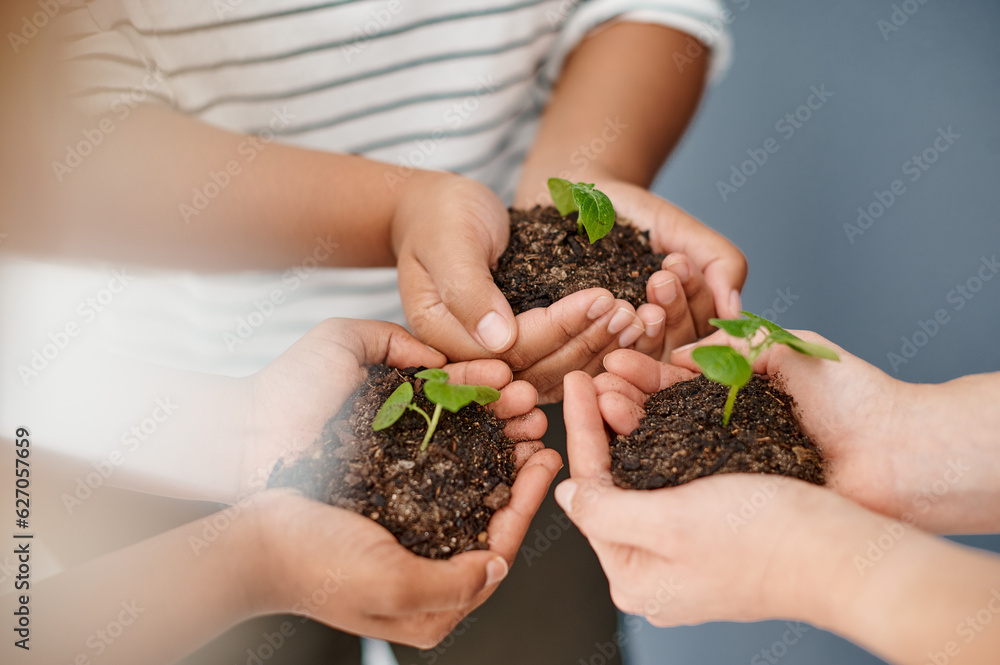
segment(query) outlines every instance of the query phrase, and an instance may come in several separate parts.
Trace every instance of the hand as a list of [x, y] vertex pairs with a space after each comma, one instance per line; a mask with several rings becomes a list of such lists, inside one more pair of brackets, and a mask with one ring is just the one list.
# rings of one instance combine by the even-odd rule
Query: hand
[[[819, 532], [829, 515], [865, 513], [827, 491], [793, 479], [731, 474], [702, 479], [679, 487], [656, 490], [623, 490], [612, 485], [608, 440], [593, 379], [580, 372], [566, 376], [564, 405], [571, 479], [558, 485], [555, 498], [592, 544], [608, 577], [614, 602], [623, 611], [644, 616], [657, 627], [717, 620], [757, 620], [776, 617], [814, 619], [818, 616], [802, 604], [814, 589], [812, 584], [823, 585], [823, 599], [836, 595], [829, 570], [845, 571], [839, 561], [830, 559], [830, 536]], [[746, 513], [742, 503], [751, 501], [754, 513]]]
[[398, 260], [400, 291], [407, 319], [416, 336], [454, 360], [492, 357], [502, 359], [514, 369], [516, 378], [528, 381], [537, 388], [541, 402], [557, 401], [562, 393], [562, 377], [570, 370], [601, 371], [601, 361], [607, 352], [636, 343], [646, 332], [643, 321], [629, 303], [616, 299], [605, 289], [591, 289], [568, 296], [547, 308], [530, 310], [515, 318], [509, 305], [491, 278], [490, 269], [505, 249], [509, 232], [509, 215], [495, 195], [481, 183], [451, 175], [426, 173], [411, 176], [393, 224], [393, 242]]
[[[487, 529], [489, 550], [459, 554], [446, 562], [426, 560], [404, 549], [388, 531], [365, 517], [301, 497], [294, 492], [266, 491], [253, 499], [260, 536], [264, 586], [257, 601], [261, 611], [300, 613], [345, 630], [421, 646], [437, 644], [460, 619], [490, 596], [512, 563], [529, 523], [562, 463], [557, 453], [543, 449], [539, 440], [546, 428], [545, 416], [535, 407], [536, 391], [525, 382], [511, 380], [511, 370], [497, 360], [482, 360], [445, 365], [453, 382], [489, 385], [501, 390], [501, 398], [490, 405], [497, 417], [508, 420], [505, 433], [517, 442], [514, 455], [518, 471], [509, 504], [495, 514]], [[445, 357], [417, 341], [398, 325], [380, 322], [329, 319], [316, 327], [277, 360], [252, 379], [255, 441], [245, 466], [249, 469], [270, 469], [278, 457], [303, 451], [317, 440], [323, 426], [364, 377], [364, 365], [379, 362], [397, 366], [444, 366]], [[318, 608], [302, 602], [328, 582], [328, 573], [340, 569], [345, 580], [332, 601]]]
[[[998, 447], [985, 444], [991, 440], [985, 415], [991, 392], [985, 385], [959, 398], [950, 394], [975, 378], [962, 379], [953, 386], [916, 386], [893, 378], [812, 332], [794, 331], [800, 337], [836, 348], [841, 362], [833, 362], [807, 357], [781, 345], [772, 346], [754, 362], [754, 371], [776, 378], [796, 401], [797, 413], [804, 430], [823, 451], [829, 486], [842, 495], [880, 513], [938, 532], [991, 531], [1000, 523], [995, 497], [995, 477], [1000, 464]], [[609, 373], [596, 380], [602, 412], [616, 433], [629, 433], [638, 423], [646, 395], [693, 377], [698, 370], [687, 348], [674, 352], [670, 366], [624, 350], [605, 359]], [[969, 422], [960, 430], [938, 434], [954, 417], [965, 424], [963, 409], [969, 412]], [[729, 338], [721, 331], [700, 342], [706, 344], [729, 344]], [[998, 384], [994, 381], [991, 394], [996, 397]]]
[[[653, 250], [667, 254], [662, 270], [654, 274], [647, 283], [647, 303], [660, 306], [660, 324], [664, 331], [662, 337], [652, 334], [646, 335], [636, 344], [635, 349], [665, 361], [673, 349], [709, 334], [713, 329], [708, 320], [713, 317], [736, 318], [740, 316], [740, 294], [747, 275], [747, 263], [741, 252], [727, 239], [679, 208], [642, 187], [623, 181], [597, 178], [597, 185], [612, 201], [618, 215], [629, 220], [637, 227], [649, 231]], [[644, 319], [647, 331], [658, 327], [651, 309]]]

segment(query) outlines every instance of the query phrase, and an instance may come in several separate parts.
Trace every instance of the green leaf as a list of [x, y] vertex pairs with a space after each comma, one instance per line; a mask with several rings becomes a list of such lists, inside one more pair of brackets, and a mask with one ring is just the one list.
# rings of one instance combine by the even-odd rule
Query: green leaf
[[758, 323], [750, 319], [721, 319], [711, 318], [708, 323], [723, 330], [731, 336], [736, 338], [751, 339], [760, 327]]
[[441, 369], [434, 368], [430, 368], [419, 371], [415, 375], [415, 377], [426, 380], [426, 381], [446, 383], [450, 377], [447, 372]]
[[837, 353], [828, 347], [820, 344], [808, 342], [783, 329], [771, 333], [771, 337], [775, 343], [779, 343], [784, 344], [804, 355], [830, 360], [839, 361], [839, 357]]
[[737, 351], [729, 346], [702, 346], [694, 349], [691, 356], [707, 378], [718, 383], [731, 387], [742, 387], [749, 381], [752, 375], [752, 369], [748, 361]]
[[430, 401], [454, 413], [476, 400], [479, 395], [475, 386], [442, 383], [435, 381], [428, 381], [423, 388], [425, 394]]
[[549, 178], [547, 182], [550, 194], [554, 204], [560, 215], [565, 216], [579, 209], [575, 203], [572, 191], [573, 184], [569, 181], [559, 178]]
[[386, 400], [375, 416], [372, 425], [373, 431], [380, 431], [389, 427], [398, 421], [412, 401], [413, 395], [413, 385], [407, 381], [398, 386]]
[[615, 224], [615, 212], [609, 198], [603, 193], [593, 188], [593, 185], [581, 184], [573, 185], [572, 192], [573, 199], [579, 208], [579, 220], [587, 232], [591, 245], [608, 234]]
[[782, 327], [775, 323], [762, 317], [747, 311], [742, 311], [741, 314], [742, 314], [755, 324], [756, 328], [763, 327], [769, 332], [784, 331]]
[[501, 396], [500, 391], [488, 386], [472, 386], [476, 391], [476, 396], [474, 399], [479, 405], [485, 405], [498, 400]]

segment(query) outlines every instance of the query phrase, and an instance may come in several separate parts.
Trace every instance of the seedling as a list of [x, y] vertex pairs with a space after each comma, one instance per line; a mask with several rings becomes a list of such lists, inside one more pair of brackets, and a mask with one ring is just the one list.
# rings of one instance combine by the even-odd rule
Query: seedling
[[577, 231], [582, 235], [585, 230], [591, 244], [595, 243], [609, 233], [615, 224], [616, 215], [610, 200], [604, 193], [594, 188], [594, 184], [575, 183], [559, 178], [550, 178], [547, 183], [553, 202], [559, 213], [564, 217], [578, 210]]
[[448, 384], [449, 374], [443, 370], [431, 368], [420, 371], [414, 376], [425, 380], [423, 390], [426, 397], [436, 405], [433, 414], [429, 415], [425, 410], [413, 403], [413, 385], [406, 380], [392, 392], [380, 408], [373, 421], [372, 427], [374, 431], [380, 431], [394, 425], [407, 410], [417, 412], [427, 421], [428, 427], [420, 448], [422, 453], [427, 448], [434, 434], [443, 409], [456, 413], [463, 408], [473, 402], [483, 405], [496, 401], [501, 395], [499, 391], [488, 386], [453, 384]]
[[[723, 330], [732, 337], [746, 339], [749, 353], [745, 356], [731, 346], [704, 346], [693, 349], [692, 358], [707, 378], [730, 388], [724, 410], [723, 425], [728, 426], [738, 391], [748, 383], [752, 375], [752, 363], [761, 353], [775, 343], [784, 344], [803, 354], [820, 358], [839, 361], [838, 355], [831, 349], [823, 345], [807, 342], [768, 320], [743, 310], [744, 319], [710, 319], [711, 324]], [[752, 341], [762, 327], [768, 334], [755, 346]]]

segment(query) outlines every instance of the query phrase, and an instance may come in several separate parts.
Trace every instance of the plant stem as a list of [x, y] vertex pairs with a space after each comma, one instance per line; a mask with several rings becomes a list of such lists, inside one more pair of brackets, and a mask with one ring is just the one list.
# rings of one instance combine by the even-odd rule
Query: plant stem
[[728, 426], [736, 397], [739, 390], [739, 386], [732, 386], [730, 390], [724, 409], [723, 425]]
[[432, 417], [428, 422], [428, 430], [422, 442], [420, 450], [422, 452], [426, 450], [435, 431], [442, 411], [442, 405], [437, 404]]

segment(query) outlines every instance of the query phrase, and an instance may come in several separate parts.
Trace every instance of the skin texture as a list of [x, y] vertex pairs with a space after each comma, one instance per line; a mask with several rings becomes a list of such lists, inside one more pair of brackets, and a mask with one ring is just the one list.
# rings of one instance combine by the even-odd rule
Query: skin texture
[[[820, 488], [793, 479], [731, 474], [700, 479], [680, 487], [649, 491], [625, 491], [612, 484], [606, 424], [617, 432], [628, 432], [638, 423], [645, 395], [694, 376], [689, 347], [673, 353], [674, 365], [661, 364], [633, 351], [618, 351], [607, 358], [608, 373], [594, 379], [580, 372], [567, 375], [564, 402], [571, 479], [557, 486], [556, 499], [589, 540], [604, 567], [617, 606], [663, 626], [722, 620], [793, 619], [836, 631], [893, 663], [924, 664], [932, 653], [951, 662], [976, 665], [994, 662], [1000, 645], [1000, 631], [994, 621], [985, 627], [974, 617], [1000, 609], [1000, 558], [939, 540], [919, 528], [948, 532], [995, 531], [1000, 527], [997, 490], [1000, 468], [996, 415], [982, 411], [1000, 395], [1000, 374], [967, 377], [938, 386], [907, 386], [838, 348], [842, 362], [819, 361], [776, 345], [756, 361], [754, 371], [780, 377], [801, 411], [802, 423], [831, 460], [830, 488]], [[925, 510], [913, 499], [943, 477], [957, 456], [970, 466], [940, 499]], [[802, 338], [836, 347], [814, 333], [796, 332]], [[725, 343], [721, 331], [701, 343]]]
[[[39, 632], [58, 630], [62, 638], [33, 644], [28, 662], [70, 662], [92, 633], [119, 615], [121, 601], [133, 599], [143, 613], [104, 654], [101, 662], [172, 662], [241, 620], [266, 613], [297, 613], [349, 632], [361, 633], [426, 648], [440, 641], [463, 617], [488, 598], [512, 564], [531, 519], [562, 463], [557, 453], [543, 449], [538, 439], [545, 431], [545, 418], [534, 406], [536, 393], [528, 383], [511, 381], [511, 371], [498, 361], [484, 360], [444, 365], [444, 357], [391, 323], [330, 320], [317, 327], [269, 367], [248, 380], [249, 390], [235, 390], [229, 397], [251, 414], [257, 434], [249, 441], [246, 469], [269, 463], [285, 452], [286, 439], [271, 434], [296, 426], [301, 437], [322, 426], [320, 414], [336, 409], [361, 378], [363, 365], [373, 363], [444, 366], [455, 381], [487, 384], [501, 390], [501, 398], [490, 406], [500, 417], [513, 419], [506, 432], [519, 442], [515, 457], [519, 470], [509, 505], [496, 513], [488, 528], [490, 550], [462, 553], [447, 561], [431, 561], [410, 553], [386, 530], [362, 516], [310, 500], [288, 489], [253, 493], [226, 511], [228, 526], [214, 539], [198, 541], [217, 516], [182, 526], [35, 584], [32, 601]], [[320, 603], [309, 600], [321, 588], [329, 599]]]

